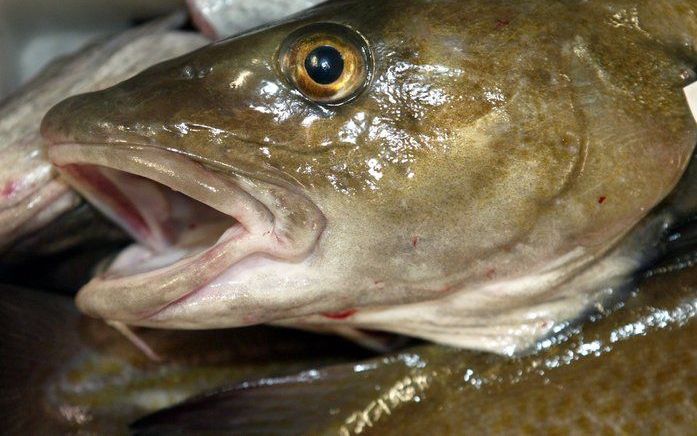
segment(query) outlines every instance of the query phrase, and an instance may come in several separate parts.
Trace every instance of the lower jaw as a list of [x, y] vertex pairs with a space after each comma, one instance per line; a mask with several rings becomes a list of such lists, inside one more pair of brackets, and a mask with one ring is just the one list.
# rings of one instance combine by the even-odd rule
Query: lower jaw
[[168, 308], [194, 296], [219, 276], [252, 253], [264, 251], [265, 240], [243, 232], [238, 234], [230, 233], [214, 246], [198, 254], [180, 261], [170, 266], [153, 271], [132, 276], [114, 276], [112, 271], [107, 270], [106, 274], [93, 280], [80, 291], [77, 298], [78, 307], [84, 312], [95, 316], [136, 325], [148, 325], [149, 321]]

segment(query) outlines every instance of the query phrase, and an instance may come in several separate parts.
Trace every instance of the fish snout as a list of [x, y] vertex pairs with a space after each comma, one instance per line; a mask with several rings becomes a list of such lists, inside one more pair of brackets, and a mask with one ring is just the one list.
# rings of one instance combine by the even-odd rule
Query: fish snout
[[94, 120], [101, 115], [96, 113], [96, 102], [100, 100], [100, 93], [91, 93], [74, 96], [66, 99], [51, 108], [43, 118], [40, 131], [44, 138], [48, 140], [50, 144], [70, 142], [75, 142], [74, 136], [80, 125], [95, 124], [89, 120]]
[[41, 132], [51, 145], [70, 143], [95, 144], [134, 143], [150, 143], [154, 134], [165, 121], [161, 118], [172, 109], [172, 98], [164, 91], [155, 96], [147, 97], [142, 95], [142, 87], [124, 86], [119, 85], [105, 90], [77, 95], [62, 101], [49, 110], [42, 121]]

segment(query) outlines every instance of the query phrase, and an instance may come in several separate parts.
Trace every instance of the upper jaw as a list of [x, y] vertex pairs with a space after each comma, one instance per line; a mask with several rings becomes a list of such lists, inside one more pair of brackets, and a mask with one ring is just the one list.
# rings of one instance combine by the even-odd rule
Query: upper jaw
[[[183, 300], [247, 257], [260, 254], [292, 262], [304, 259], [313, 251], [325, 226], [324, 216], [306, 196], [294, 188], [276, 185], [235, 174], [223, 174], [177, 152], [149, 146], [121, 144], [89, 144], [62, 143], [49, 146], [49, 157], [61, 173], [79, 192], [133, 235], [141, 244], [123, 253], [106, 273], [94, 279], [78, 293], [78, 307], [90, 315], [131, 324], [153, 324], [148, 321], [163, 310]], [[218, 211], [215, 215], [228, 215], [229, 228], [210, 246], [184, 241], [193, 231], [178, 231], [183, 237], [169, 235], [166, 223], [171, 224], [174, 206], [167, 196], [183, 197], [171, 191], [179, 192]], [[167, 193], [156, 189], [156, 183], [132, 184], [138, 179], [135, 175], [171, 188]], [[134, 196], [151, 190], [152, 194], [146, 203], [143, 199], [132, 200]], [[220, 220], [217, 216], [213, 224], [218, 225]], [[172, 263], [161, 267], [159, 263]]]

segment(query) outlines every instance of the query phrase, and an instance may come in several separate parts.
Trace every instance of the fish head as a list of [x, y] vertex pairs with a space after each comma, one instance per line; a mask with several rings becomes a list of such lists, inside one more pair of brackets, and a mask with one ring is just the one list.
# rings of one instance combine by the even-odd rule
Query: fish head
[[[674, 187], [695, 145], [695, 127], [681, 93], [689, 65], [662, 44], [646, 41], [636, 32], [614, 26], [585, 27], [587, 16], [564, 5], [540, 6], [545, 3], [356, 1], [329, 2], [277, 24], [214, 44], [152, 68], [113, 88], [68, 99], [54, 108], [43, 121], [43, 133], [50, 141], [50, 159], [72, 185], [138, 240], [80, 292], [77, 304], [88, 314], [136, 325], [182, 328], [215, 328], [304, 319], [315, 322], [354, 322], [368, 327], [400, 330], [385, 320], [360, 321], [361, 311], [443, 299], [457, 292], [471, 292], [478, 306], [462, 316], [497, 306], [519, 307], [534, 296], [511, 283], [531, 282], [551, 270], [554, 284], [609, 249]], [[556, 14], [568, 20], [550, 20]]]

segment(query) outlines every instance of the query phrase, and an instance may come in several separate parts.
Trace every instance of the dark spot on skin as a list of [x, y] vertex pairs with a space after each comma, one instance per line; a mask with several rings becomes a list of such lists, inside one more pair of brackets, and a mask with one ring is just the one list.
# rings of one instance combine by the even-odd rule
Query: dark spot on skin
[[348, 309], [348, 310], [337, 312], [331, 313], [327, 313], [323, 314], [323, 316], [329, 319], [336, 320], [343, 320], [348, 318], [356, 314], [358, 310], [354, 309]]
[[413, 248], [416, 248], [420, 240], [419, 236], [414, 236], [411, 241]]
[[598, 200], [598, 204], [602, 204], [601, 205], [605, 203], [607, 199], [607, 197], [605, 196], [600, 196]]
[[492, 268], [490, 268], [486, 273], [486, 277], [490, 280], [494, 279], [494, 278], [496, 274], [496, 269]]
[[505, 27], [510, 24], [510, 20], [506, 19], [497, 19], [496, 22], [496, 29], [501, 29]]

